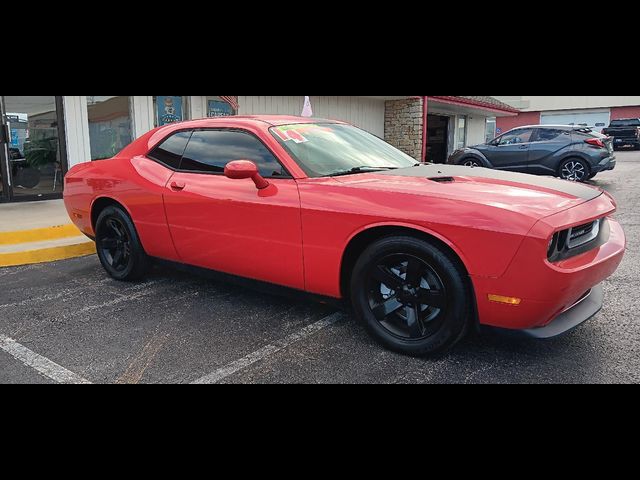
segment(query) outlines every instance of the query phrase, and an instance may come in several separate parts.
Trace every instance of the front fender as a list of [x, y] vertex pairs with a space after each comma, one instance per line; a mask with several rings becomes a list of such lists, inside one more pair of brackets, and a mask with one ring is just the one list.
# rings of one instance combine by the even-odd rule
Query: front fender
[[450, 163], [458, 165], [465, 162], [467, 159], [472, 158], [480, 162], [484, 167], [489, 168], [494, 168], [486, 156], [480, 151], [476, 149], [471, 148], [467, 148], [454, 157], [452, 155], [452, 160]]

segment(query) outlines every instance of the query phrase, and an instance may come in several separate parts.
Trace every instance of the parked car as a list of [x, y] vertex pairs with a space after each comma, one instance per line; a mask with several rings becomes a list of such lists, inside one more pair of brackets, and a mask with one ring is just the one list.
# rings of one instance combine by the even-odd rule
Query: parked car
[[412, 355], [438, 353], [457, 343], [467, 332], [481, 325], [511, 329], [539, 339], [554, 336], [572, 329], [594, 315], [602, 307], [603, 295], [600, 283], [616, 271], [625, 251], [625, 234], [612, 215], [617, 208], [612, 197], [597, 188], [549, 178], [449, 165], [421, 164], [373, 135], [341, 122], [294, 117], [260, 116], [207, 119], [168, 125], [144, 135], [112, 159], [73, 166], [65, 179], [65, 204], [72, 221], [88, 236], [95, 239], [99, 258], [106, 272], [118, 281], [142, 278], [152, 258], [224, 273], [223, 279], [242, 277], [335, 300], [349, 300], [356, 315], [376, 339], [389, 348]]
[[625, 147], [629, 146], [633, 147], [637, 150], [640, 149], [640, 118], [634, 118], [630, 119], [624, 119], [612, 120], [610, 126], [603, 130], [603, 134], [607, 135], [613, 138], [613, 142], [614, 148]]
[[568, 180], [582, 182], [589, 180], [602, 171], [613, 170], [616, 165], [611, 138], [598, 133], [587, 127], [577, 126], [545, 125], [519, 127], [506, 133], [486, 144], [474, 146], [456, 151], [449, 159], [450, 164], [489, 168], [540, 175], [555, 176]]

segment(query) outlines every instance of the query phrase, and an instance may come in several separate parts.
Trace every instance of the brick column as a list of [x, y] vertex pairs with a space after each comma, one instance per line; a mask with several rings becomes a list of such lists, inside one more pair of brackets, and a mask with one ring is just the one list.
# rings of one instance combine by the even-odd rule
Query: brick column
[[406, 153], [419, 161], [422, 161], [423, 138], [424, 115], [422, 98], [414, 98], [416, 99], [394, 100], [385, 102], [385, 140], [392, 145]]

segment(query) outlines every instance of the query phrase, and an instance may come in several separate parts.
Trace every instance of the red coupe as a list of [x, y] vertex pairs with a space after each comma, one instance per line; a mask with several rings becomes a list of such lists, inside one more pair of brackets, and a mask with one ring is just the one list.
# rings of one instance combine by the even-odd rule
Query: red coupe
[[483, 325], [516, 331], [541, 339], [569, 331], [597, 313], [603, 302], [601, 282], [613, 274], [624, 256], [625, 234], [612, 216], [617, 207], [612, 197], [597, 188], [562, 180], [462, 166], [422, 164], [374, 136], [343, 122], [293, 117], [259, 116], [198, 120], [158, 128], [135, 141], [113, 159], [77, 165], [66, 175], [65, 202], [72, 220], [88, 236], [96, 240], [99, 258], [106, 271], [119, 281], [141, 278], [153, 257], [338, 299], [349, 299], [355, 313], [375, 338], [391, 349], [417, 356], [451, 348], [470, 329]]

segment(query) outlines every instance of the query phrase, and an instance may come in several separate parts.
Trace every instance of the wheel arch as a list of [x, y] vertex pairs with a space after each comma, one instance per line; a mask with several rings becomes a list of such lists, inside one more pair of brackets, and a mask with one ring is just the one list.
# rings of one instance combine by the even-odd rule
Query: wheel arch
[[468, 159], [472, 158], [478, 160], [484, 167], [488, 168], [492, 168], [492, 164], [488, 160], [481, 152], [475, 150], [465, 153], [457, 162], [458, 166], [463, 163]]
[[91, 222], [92, 228], [95, 235], [96, 229], [96, 224], [101, 212], [110, 206], [115, 206], [120, 208], [126, 212], [131, 219], [133, 219], [130, 211], [126, 207], [126, 206], [117, 200], [111, 197], [103, 196], [104, 197], [99, 197], [94, 200], [91, 206]]
[[568, 152], [561, 157], [556, 170], [557, 175], [561, 176], [562, 172], [561, 172], [563, 164], [566, 162], [573, 159], [577, 159], [580, 160], [586, 164], [589, 171], [589, 174], [593, 172], [593, 166], [591, 161], [589, 157], [579, 152]]
[[469, 277], [469, 271], [466, 265], [466, 260], [464, 255], [456, 245], [438, 233], [422, 227], [398, 223], [384, 223], [367, 226], [354, 233], [349, 240], [343, 250], [340, 269], [341, 292], [344, 298], [348, 298], [350, 277], [354, 266], [360, 256], [369, 245], [382, 238], [390, 236], [405, 235], [431, 242], [439, 246], [450, 255], [451, 259], [457, 262]]

